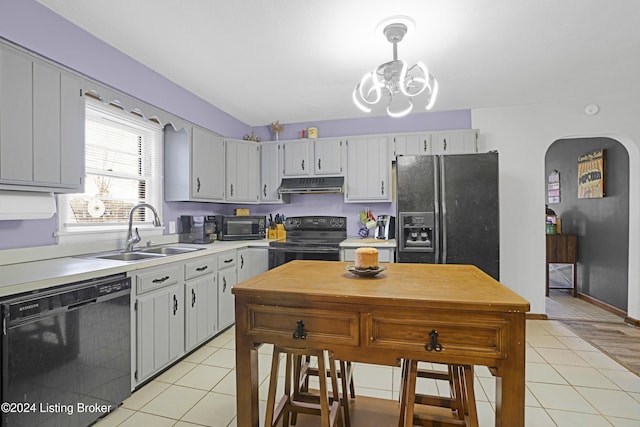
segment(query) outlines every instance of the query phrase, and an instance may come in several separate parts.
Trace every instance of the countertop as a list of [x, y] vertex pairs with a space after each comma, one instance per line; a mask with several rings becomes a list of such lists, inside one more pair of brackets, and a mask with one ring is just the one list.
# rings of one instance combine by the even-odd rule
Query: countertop
[[[214, 254], [224, 251], [246, 247], [268, 247], [271, 238], [261, 240], [235, 241], [217, 241], [211, 244], [201, 245], [171, 242], [171, 245], [203, 248], [202, 250], [176, 255], [135, 261], [131, 262], [90, 258], [83, 254], [69, 255], [61, 248], [60, 253], [67, 256], [9, 264], [0, 266], [0, 297], [8, 296], [91, 279], [103, 276], [134, 271], [142, 269]], [[396, 245], [395, 239], [387, 240], [354, 237], [347, 239], [340, 244], [340, 248], [354, 248], [365, 246], [395, 249]]]
[[0, 266], [0, 297], [35, 291], [42, 289], [104, 276], [143, 269], [168, 263], [184, 261], [190, 259], [210, 255], [229, 250], [247, 247], [268, 247], [270, 240], [264, 239], [262, 240], [238, 241], [217, 241], [212, 244], [200, 245], [181, 243], [170, 243], [174, 246], [183, 246], [203, 248], [202, 250], [181, 254], [129, 262], [88, 258], [84, 255], [70, 256], [4, 265]]

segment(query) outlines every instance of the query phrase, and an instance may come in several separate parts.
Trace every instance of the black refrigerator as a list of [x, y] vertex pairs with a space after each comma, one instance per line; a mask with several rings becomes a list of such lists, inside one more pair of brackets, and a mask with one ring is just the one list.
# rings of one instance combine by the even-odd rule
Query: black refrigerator
[[412, 263], [473, 264], [497, 280], [499, 279], [499, 208], [498, 185], [498, 152], [477, 154], [410, 156], [398, 156], [396, 166], [397, 216], [398, 262]]

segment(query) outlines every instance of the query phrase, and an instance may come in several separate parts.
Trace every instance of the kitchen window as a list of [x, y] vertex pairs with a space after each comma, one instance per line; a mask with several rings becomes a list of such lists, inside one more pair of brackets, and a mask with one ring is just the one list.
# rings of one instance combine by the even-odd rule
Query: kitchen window
[[[145, 202], [154, 206], [161, 216], [162, 198], [162, 142], [163, 130], [161, 125], [149, 121], [134, 113], [129, 113], [116, 106], [86, 98], [85, 135], [85, 193], [58, 195], [58, 231], [59, 241], [85, 241], [89, 235], [92, 240], [118, 239], [127, 228], [129, 211], [135, 204]], [[146, 209], [139, 209], [134, 212], [134, 225], [140, 229], [153, 228], [153, 214]], [[149, 230], [146, 234], [156, 234]], [[161, 234], [161, 230], [157, 229], [157, 234]], [[77, 236], [86, 236], [78, 239]]]

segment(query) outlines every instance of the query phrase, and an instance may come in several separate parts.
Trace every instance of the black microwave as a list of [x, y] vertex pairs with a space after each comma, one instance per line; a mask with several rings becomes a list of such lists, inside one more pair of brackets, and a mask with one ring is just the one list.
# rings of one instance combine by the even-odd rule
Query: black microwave
[[266, 216], [243, 216], [219, 215], [215, 217], [218, 230], [218, 240], [241, 240], [264, 239], [266, 236]]

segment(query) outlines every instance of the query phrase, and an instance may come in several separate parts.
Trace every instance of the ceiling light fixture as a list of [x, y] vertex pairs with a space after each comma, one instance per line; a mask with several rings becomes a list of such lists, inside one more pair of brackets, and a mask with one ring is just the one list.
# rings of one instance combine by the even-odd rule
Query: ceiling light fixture
[[384, 27], [383, 33], [389, 42], [393, 44], [393, 60], [379, 66], [371, 72], [366, 73], [355, 87], [352, 94], [352, 98], [356, 106], [365, 113], [372, 112], [372, 106], [385, 99], [387, 114], [392, 117], [403, 117], [412, 111], [415, 98], [422, 94], [427, 97], [425, 109], [429, 110], [435, 102], [438, 90], [438, 84], [436, 80], [429, 72], [424, 63], [420, 62], [409, 67], [405, 61], [397, 59], [397, 45], [407, 33], [407, 25], [400, 22], [394, 22]]

